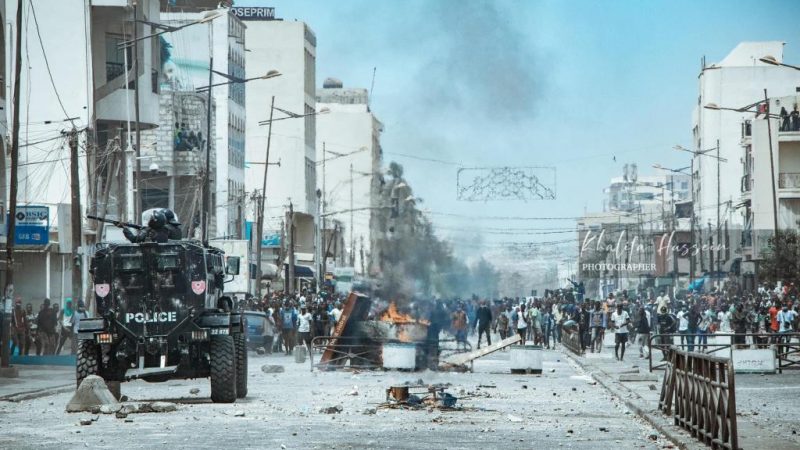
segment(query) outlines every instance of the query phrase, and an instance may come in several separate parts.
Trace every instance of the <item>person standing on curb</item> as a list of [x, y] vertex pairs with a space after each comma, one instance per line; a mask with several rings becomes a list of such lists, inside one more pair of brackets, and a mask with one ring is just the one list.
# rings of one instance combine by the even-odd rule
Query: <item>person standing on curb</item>
[[638, 316], [636, 324], [637, 339], [639, 343], [639, 354], [640, 358], [645, 358], [644, 350], [646, 346], [648, 355], [650, 351], [649, 346], [649, 342], [651, 329], [650, 328], [651, 314], [649, 310], [643, 306], [638, 309]]
[[631, 322], [628, 312], [623, 310], [622, 304], [618, 302], [616, 311], [611, 316], [612, 324], [615, 330], [615, 356], [618, 361], [623, 361], [627, 340], [628, 342], [628, 326]]

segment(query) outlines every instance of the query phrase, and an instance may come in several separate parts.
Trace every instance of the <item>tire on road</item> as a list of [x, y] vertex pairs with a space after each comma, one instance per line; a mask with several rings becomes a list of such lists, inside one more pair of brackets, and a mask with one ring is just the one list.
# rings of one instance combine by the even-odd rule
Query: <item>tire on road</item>
[[242, 398], [246, 397], [248, 390], [248, 372], [248, 359], [246, 341], [246, 337], [244, 333], [235, 334], [236, 366], [236, 378], [237, 398]]
[[210, 376], [211, 398], [214, 403], [231, 403], [235, 401], [237, 397], [236, 366], [236, 354], [234, 338], [228, 335], [215, 335], [211, 337], [210, 348]]
[[76, 358], [76, 387], [79, 387], [83, 380], [90, 375], [99, 375], [99, 347], [93, 340], [83, 340], [78, 342]]

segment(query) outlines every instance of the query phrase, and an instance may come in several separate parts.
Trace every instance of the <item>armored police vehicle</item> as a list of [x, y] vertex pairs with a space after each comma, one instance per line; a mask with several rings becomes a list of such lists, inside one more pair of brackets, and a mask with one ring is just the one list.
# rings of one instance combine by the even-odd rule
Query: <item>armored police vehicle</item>
[[239, 257], [225, 257], [222, 250], [191, 240], [170, 240], [165, 242], [113, 243], [101, 244], [90, 262], [98, 318], [81, 320], [79, 326], [77, 364], [77, 385], [88, 375], [98, 375], [108, 381], [126, 381], [137, 378], [153, 382], [179, 378], [210, 378], [212, 401], [228, 403], [247, 396], [247, 351], [242, 316], [233, 306], [231, 299], [223, 295], [225, 279], [239, 273]]

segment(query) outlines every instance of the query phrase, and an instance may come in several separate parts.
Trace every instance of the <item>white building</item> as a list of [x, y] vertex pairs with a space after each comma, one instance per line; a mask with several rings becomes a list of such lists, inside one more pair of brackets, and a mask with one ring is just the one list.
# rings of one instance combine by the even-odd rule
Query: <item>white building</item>
[[[140, 19], [158, 22], [159, 2], [154, 0], [139, 0], [135, 11], [130, 0], [97, 0], [90, 3], [82, 0], [61, 0], [46, 2], [23, 2], [22, 65], [20, 89], [21, 95], [20, 161], [17, 201], [20, 206], [43, 205], [49, 210], [50, 230], [48, 243], [20, 245], [15, 263], [26, 269], [15, 272], [16, 293], [35, 304], [48, 296], [55, 301], [71, 296], [72, 244], [69, 239], [69, 207], [70, 199], [69, 148], [62, 133], [74, 128], [79, 131], [81, 214], [113, 215], [133, 221], [133, 199], [131, 185], [125, 185], [125, 148], [132, 149], [134, 130], [154, 128], [158, 122], [158, 82], [160, 71], [158, 45], [157, 41], [144, 41], [137, 46], [137, 69], [134, 73], [134, 48], [119, 48], [121, 42], [149, 33], [149, 27], [138, 22], [134, 33], [134, 12]], [[3, 114], [0, 119], [4, 128], [2, 186], [3, 218], [8, 204], [7, 150], [11, 135], [14, 65], [16, 0], [0, 1], [0, 19], [4, 25], [0, 63], [4, 84], [2, 91]], [[97, 222], [83, 222], [82, 242], [92, 244], [99, 229]], [[139, 88], [139, 122], [135, 121], [134, 86]], [[87, 291], [88, 274], [83, 264], [83, 294]]]
[[[367, 89], [357, 88], [344, 88], [339, 80], [328, 79], [317, 93], [317, 108], [327, 108], [330, 112], [317, 118], [317, 138], [318, 184], [323, 192], [323, 210], [329, 218], [336, 219], [344, 225], [344, 241], [350, 257], [348, 263], [360, 273], [370, 272], [371, 264], [370, 258], [375, 226], [374, 217], [377, 205], [378, 191], [383, 178], [381, 174], [382, 154], [379, 137], [384, 127], [370, 109]], [[326, 220], [328, 224], [334, 223]]]
[[[316, 267], [318, 201], [316, 171], [316, 118], [315, 111], [316, 36], [304, 22], [273, 20], [273, 8], [233, 8], [234, 13], [245, 22], [248, 46], [246, 54], [246, 78], [265, 76], [271, 70], [278, 70], [283, 75], [267, 80], [248, 83], [245, 153], [245, 191], [261, 195], [264, 173], [269, 125], [259, 123], [269, 119], [271, 100], [274, 96], [274, 105], [269, 164], [280, 163], [269, 167], [266, 189], [265, 230], [280, 229], [280, 223], [290, 202], [295, 213], [293, 220], [296, 265], [304, 268], [297, 278], [310, 278], [310, 268]], [[283, 267], [288, 262], [273, 260], [272, 252], [262, 252], [262, 265], [270, 263]], [[247, 212], [255, 223], [254, 208]], [[270, 14], [258, 14], [253, 11], [270, 11]]]
[[604, 211], [635, 213], [651, 216], [664, 216], [670, 212], [672, 203], [689, 200], [691, 196], [690, 187], [690, 176], [671, 173], [654, 175], [638, 176], [636, 164], [626, 164], [623, 176], [612, 178], [610, 184], [604, 191], [608, 196], [604, 203]]
[[[694, 208], [698, 224], [705, 225], [710, 222], [714, 228], [717, 223], [717, 204], [721, 203], [720, 219], [724, 228], [724, 221], [739, 227], [743, 226], [742, 216], [733, 211], [742, 191], [742, 178], [729, 175], [738, 171], [741, 154], [741, 141], [745, 122], [754, 118], [753, 112], [714, 111], [704, 107], [712, 103], [725, 108], [740, 108], [765, 100], [765, 88], [770, 98], [794, 94], [800, 85], [800, 71], [761, 62], [760, 57], [772, 56], [782, 63], [784, 42], [776, 41], [761, 42], [741, 42], [721, 62], [704, 66], [698, 77], [699, 93], [692, 117], [693, 150], [715, 149], [719, 141], [719, 156], [728, 160], [719, 164], [720, 174], [719, 199], [717, 189], [717, 159], [706, 156], [694, 156], [696, 203]], [[708, 155], [716, 155], [716, 150], [711, 150]]]
[[[212, 204], [213, 235], [240, 238], [244, 235], [244, 220], [246, 207], [244, 170], [245, 164], [245, 93], [251, 84], [239, 83], [222, 84], [230, 81], [219, 73], [213, 73], [212, 84], [221, 84], [212, 89], [212, 95], [216, 108], [213, 146], [216, 147], [216, 169], [212, 175], [213, 187]], [[241, 79], [245, 79], [245, 24], [229, 10], [226, 15], [211, 21], [208, 25], [198, 24], [163, 36], [169, 46], [164, 53], [169, 58], [162, 62], [166, 74], [161, 88], [177, 92], [190, 91], [209, 85], [209, 39], [212, 43], [215, 71]], [[164, 7], [161, 14], [161, 22], [173, 26], [182, 26], [200, 19], [212, 8], [202, 2], [197, 6]], [[172, 122], [164, 125], [176, 129]], [[259, 80], [252, 83], [268, 82]]]
[[[770, 112], [779, 116], [783, 107], [789, 115], [788, 119], [774, 118], [769, 125], [763, 117], [750, 121], [742, 138], [742, 157], [743, 177], [740, 212], [745, 225], [742, 239], [744, 260], [748, 261], [759, 260], [768, 243], [768, 238], [774, 234], [776, 216], [773, 200], [777, 200], [777, 219], [779, 230], [800, 229], [800, 120], [792, 120], [791, 112], [797, 110], [800, 103], [800, 94], [770, 99]], [[775, 170], [770, 170], [770, 150]], [[773, 179], [777, 198], [773, 196]], [[770, 145], [770, 131], [772, 140]]]

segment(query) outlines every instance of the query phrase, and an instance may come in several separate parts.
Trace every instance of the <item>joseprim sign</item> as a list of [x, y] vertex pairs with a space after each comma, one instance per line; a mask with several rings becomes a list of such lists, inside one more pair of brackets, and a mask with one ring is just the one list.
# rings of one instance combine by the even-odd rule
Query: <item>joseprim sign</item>
[[177, 322], [177, 313], [173, 311], [173, 312], [134, 313], [127, 313], [125, 320], [127, 324], [133, 322], [138, 323], [150, 323], [173, 322]]
[[231, 7], [231, 12], [241, 20], [275, 20], [275, 7]]

